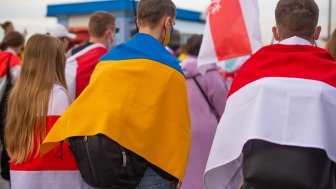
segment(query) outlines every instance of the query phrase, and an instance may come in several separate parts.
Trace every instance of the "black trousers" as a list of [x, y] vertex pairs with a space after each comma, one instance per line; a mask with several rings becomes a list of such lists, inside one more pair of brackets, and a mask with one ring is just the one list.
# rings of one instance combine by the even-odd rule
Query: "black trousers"
[[1, 177], [4, 179], [9, 181], [10, 179], [10, 170], [9, 161], [10, 159], [4, 146], [2, 147], [1, 156]]

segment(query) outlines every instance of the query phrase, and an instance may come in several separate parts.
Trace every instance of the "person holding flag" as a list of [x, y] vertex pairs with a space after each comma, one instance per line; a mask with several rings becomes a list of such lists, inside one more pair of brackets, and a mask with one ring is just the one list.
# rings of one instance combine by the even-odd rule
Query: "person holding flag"
[[272, 29], [274, 36], [281, 43], [264, 47], [254, 54], [240, 69], [232, 84], [228, 97], [226, 108], [218, 127], [212, 146], [205, 173], [205, 183], [209, 189], [234, 189], [238, 187], [239, 183], [243, 182], [242, 189], [262, 189], [266, 188], [279, 189], [310, 189], [335, 188], [335, 182], [333, 169], [336, 159], [335, 138], [336, 128], [336, 65], [330, 53], [323, 49], [314, 46], [315, 42], [319, 37], [321, 27], [317, 26], [319, 14], [318, 5], [312, 0], [279, 0], [275, 10], [276, 26]]
[[[138, 5], [137, 22], [140, 32], [127, 42], [119, 45], [103, 56], [94, 71], [89, 84], [81, 94], [54, 126], [45, 139], [41, 148], [41, 154], [45, 153], [52, 147], [69, 138], [69, 140], [85, 181], [89, 182], [96, 187], [156, 189], [171, 189], [177, 187], [178, 181], [182, 181], [185, 173], [190, 144], [190, 123], [187, 91], [185, 77], [177, 59], [171, 56], [165, 48], [169, 41], [171, 32], [175, 23], [176, 15], [176, 8], [172, 0], [141, 0]], [[109, 148], [109, 146], [95, 141], [105, 141], [117, 150], [104, 151], [104, 147]], [[147, 166], [133, 160], [142, 158], [147, 162]], [[91, 167], [84, 169], [88, 164], [82, 164], [82, 160], [89, 160]], [[113, 156], [118, 161], [113, 161]], [[83, 156], [82, 151], [87, 152]], [[97, 174], [102, 176], [95, 178]], [[92, 160], [93, 156], [96, 161]]]

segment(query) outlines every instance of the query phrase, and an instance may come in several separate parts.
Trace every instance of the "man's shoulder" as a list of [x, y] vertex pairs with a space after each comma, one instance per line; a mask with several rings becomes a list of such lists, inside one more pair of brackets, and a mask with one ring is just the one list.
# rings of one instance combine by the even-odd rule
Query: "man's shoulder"
[[97, 43], [92, 43], [90, 42], [86, 44], [79, 47], [75, 48], [71, 50], [71, 56], [73, 56], [79, 54], [83, 54], [89, 51], [93, 51], [91, 50], [97, 51], [101, 51], [105, 53], [107, 52], [107, 50], [105, 46], [101, 44]]
[[141, 45], [137, 46], [131, 45], [127, 43], [124, 43], [117, 46], [104, 55], [100, 60], [101, 61], [120, 61], [136, 59], [144, 59], [163, 64], [171, 67], [177, 70], [182, 73], [182, 69], [179, 65], [179, 60], [173, 57], [163, 48], [164, 49], [152, 48], [146, 47], [145, 45], [139, 46]]

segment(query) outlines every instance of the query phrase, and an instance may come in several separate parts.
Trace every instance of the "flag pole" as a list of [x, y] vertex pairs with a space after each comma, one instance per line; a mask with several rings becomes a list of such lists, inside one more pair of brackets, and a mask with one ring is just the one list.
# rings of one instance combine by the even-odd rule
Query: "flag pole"
[[332, 12], [331, 14], [332, 8], [332, 0], [329, 0], [329, 11], [328, 16], [329, 14], [328, 19], [328, 36], [327, 34], [328, 40], [330, 38], [331, 34], [331, 20]]

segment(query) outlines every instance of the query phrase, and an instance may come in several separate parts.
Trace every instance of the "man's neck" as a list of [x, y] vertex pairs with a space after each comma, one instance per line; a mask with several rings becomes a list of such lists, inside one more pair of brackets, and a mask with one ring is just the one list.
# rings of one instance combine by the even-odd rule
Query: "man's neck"
[[155, 29], [152, 29], [148, 27], [142, 27], [140, 28], [139, 29], [139, 33], [144, 33], [150, 35], [155, 38], [159, 41], [161, 42], [161, 38], [160, 40], [161, 34], [160, 36], [161, 32], [154, 28]]
[[308, 40], [300, 37], [294, 36], [286, 39], [281, 40], [280, 43], [280, 44], [293, 45], [314, 45], [311, 43], [312, 42]]
[[109, 43], [105, 38], [101, 38], [93, 37], [91, 36], [89, 40], [90, 43], [100, 43], [103, 44], [106, 48], [110, 45], [107, 43]]

